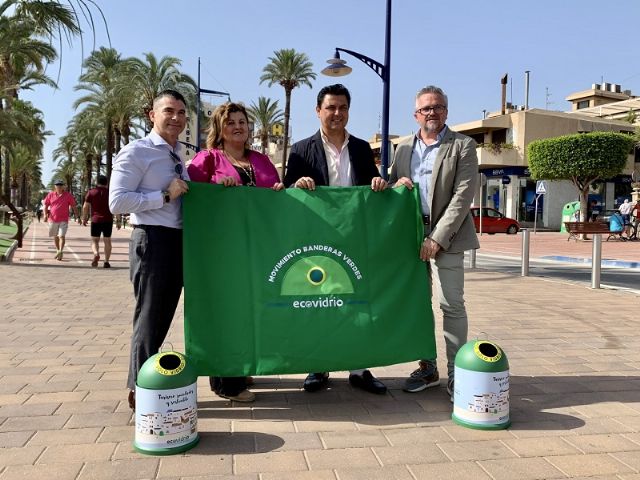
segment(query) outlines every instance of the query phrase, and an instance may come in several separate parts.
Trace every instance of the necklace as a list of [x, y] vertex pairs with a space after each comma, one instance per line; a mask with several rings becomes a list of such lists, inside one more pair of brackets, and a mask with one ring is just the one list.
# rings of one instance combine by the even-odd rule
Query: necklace
[[224, 151], [225, 155], [233, 166], [242, 170], [244, 173], [247, 181], [242, 183], [247, 186], [256, 186], [256, 181], [255, 172], [252, 165], [250, 161], [247, 161], [248, 166], [246, 167], [239, 162], [235, 157], [225, 150]]

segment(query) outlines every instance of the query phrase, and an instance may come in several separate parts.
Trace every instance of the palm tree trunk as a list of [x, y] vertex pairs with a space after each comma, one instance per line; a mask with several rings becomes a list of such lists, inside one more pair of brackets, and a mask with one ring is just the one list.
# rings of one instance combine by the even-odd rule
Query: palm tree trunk
[[[9, 197], [10, 195], [10, 161], [8, 155], [6, 151], [3, 147], [0, 147], [0, 167], [1, 165], [0, 171], [2, 183], [2, 187], [1, 190], [3, 194]], [[0, 110], [4, 110], [3, 102], [0, 98]], [[4, 165], [2, 167], [3, 162], [4, 158]]]
[[24, 172], [21, 176], [19, 199], [19, 206], [20, 206], [26, 209], [28, 203], [27, 200], [27, 191], [28, 185], [27, 174]]
[[122, 140], [122, 134], [120, 128], [116, 127], [114, 130], [115, 138], [115, 142], [114, 153], [118, 153], [120, 151]]
[[[0, 149], [0, 158], [4, 157], [4, 168], [3, 189], [5, 194], [10, 198], [11, 192], [11, 171], [10, 165], [11, 161], [10, 156], [6, 150], [7, 149]], [[16, 88], [9, 88], [5, 97], [6, 106], [4, 109], [10, 113], [12, 109], [13, 100], [18, 97]], [[8, 78], [12, 78], [13, 73], [11, 68], [8, 73]], [[3, 109], [2, 101], [0, 99], [0, 109]]]
[[10, 175], [10, 159], [6, 149], [0, 147], [0, 161], [4, 160], [3, 161], [3, 178], [2, 187], [3, 194], [10, 198], [10, 182], [11, 184]]
[[85, 160], [85, 183], [86, 191], [88, 191], [91, 187], [91, 182], [93, 166], [93, 157], [91, 154], [87, 154]]
[[108, 179], [110, 179], [112, 170], [112, 163], [114, 148], [114, 137], [113, 126], [110, 121], [107, 126], [107, 136], [106, 159], [106, 175]]
[[289, 129], [290, 107], [292, 89], [285, 89], [285, 99], [284, 122], [283, 151], [282, 155], [281, 172], [281, 178], [284, 179], [286, 171], [287, 152], [287, 148], [289, 139], [288, 136]]

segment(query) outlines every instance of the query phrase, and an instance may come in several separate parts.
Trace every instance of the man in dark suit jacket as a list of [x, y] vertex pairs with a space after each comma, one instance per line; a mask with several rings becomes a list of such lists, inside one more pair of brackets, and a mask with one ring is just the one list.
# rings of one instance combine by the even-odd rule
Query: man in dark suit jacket
[[[284, 180], [285, 186], [314, 190], [316, 186], [343, 186], [370, 185], [373, 191], [383, 191], [387, 186], [387, 182], [381, 177], [375, 164], [373, 153], [368, 143], [349, 134], [346, 129], [351, 98], [348, 90], [340, 83], [322, 88], [317, 97], [316, 111], [321, 124], [320, 130], [314, 135], [295, 143], [291, 148]], [[372, 393], [384, 394], [387, 390], [386, 386], [372, 375], [369, 370], [350, 371], [349, 380], [352, 386], [363, 389]], [[327, 386], [329, 377], [328, 372], [309, 373], [302, 387], [309, 392], [317, 391]]]

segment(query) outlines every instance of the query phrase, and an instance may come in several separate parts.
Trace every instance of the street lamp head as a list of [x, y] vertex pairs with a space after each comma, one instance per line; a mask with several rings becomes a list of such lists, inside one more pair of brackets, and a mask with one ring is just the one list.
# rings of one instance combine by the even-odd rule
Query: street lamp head
[[334, 77], [338, 77], [347, 75], [352, 72], [352, 68], [346, 65], [346, 61], [341, 59], [338, 51], [336, 50], [333, 58], [326, 61], [329, 65], [322, 70], [321, 73], [328, 76]]

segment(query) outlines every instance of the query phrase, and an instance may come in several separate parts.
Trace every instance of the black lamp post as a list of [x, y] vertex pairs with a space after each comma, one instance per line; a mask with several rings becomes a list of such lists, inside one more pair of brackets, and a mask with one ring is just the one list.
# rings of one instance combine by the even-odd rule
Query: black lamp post
[[197, 89], [196, 106], [196, 152], [200, 151], [201, 140], [200, 109], [201, 102], [200, 101], [200, 93], [206, 93], [221, 96], [226, 96], [229, 102], [230, 100], [230, 94], [226, 92], [222, 92], [213, 90], [204, 89], [200, 87], [200, 57], [198, 57]]
[[328, 60], [329, 66], [325, 67], [321, 73], [330, 76], [337, 77], [347, 75], [352, 72], [352, 68], [346, 65], [346, 61], [340, 58], [339, 52], [344, 52], [360, 60], [375, 72], [382, 79], [383, 85], [383, 92], [381, 153], [382, 177], [388, 179], [389, 155], [389, 98], [390, 76], [390, 42], [391, 20], [391, 8], [392, 0], [386, 0], [385, 43], [384, 65], [362, 54], [349, 50], [341, 48], [336, 48], [334, 58]]

